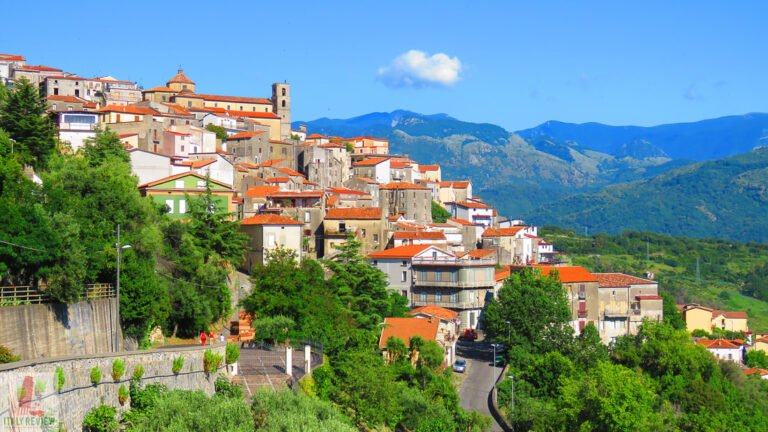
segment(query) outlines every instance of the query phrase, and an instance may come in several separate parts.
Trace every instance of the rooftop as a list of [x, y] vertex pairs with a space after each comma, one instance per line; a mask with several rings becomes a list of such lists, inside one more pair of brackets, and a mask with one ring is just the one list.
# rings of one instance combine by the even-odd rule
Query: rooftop
[[242, 220], [240, 225], [295, 225], [299, 226], [303, 225], [302, 223], [297, 221], [280, 215], [274, 214], [258, 214]]
[[560, 281], [564, 283], [587, 282], [599, 282], [596, 277], [583, 267], [579, 266], [558, 266], [536, 265], [532, 267], [539, 269], [543, 275], [548, 276], [557, 271]]
[[411, 337], [415, 336], [419, 336], [425, 340], [435, 340], [437, 335], [439, 320], [424, 318], [388, 318], [384, 318], [384, 327], [382, 331], [379, 343], [380, 348], [385, 348], [387, 340], [391, 337], [399, 338], [409, 345]]
[[627, 287], [631, 285], [648, 284], [655, 284], [658, 282], [621, 273], [592, 273], [598, 280], [600, 287], [610, 288], [613, 287]]
[[359, 208], [333, 208], [329, 209], [324, 219], [335, 220], [380, 220], [382, 215], [380, 207], [361, 207]]
[[452, 320], [458, 317], [458, 313], [452, 310], [434, 305], [426, 305], [421, 307], [416, 308], [408, 312], [408, 314], [413, 315], [421, 314], [433, 316], [446, 320]]
[[430, 247], [429, 245], [407, 245], [388, 249], [387, 249], [369, 254], [367, 257], [377, 259], [401, 259], [412, 258]]

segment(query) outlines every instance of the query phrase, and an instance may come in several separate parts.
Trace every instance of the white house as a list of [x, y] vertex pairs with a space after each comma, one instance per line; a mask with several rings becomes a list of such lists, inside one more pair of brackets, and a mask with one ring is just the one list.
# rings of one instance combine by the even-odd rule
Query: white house
[[470, 201], [454, 202], [445, 203], [447, 208], [454, 218], [467, 220], [477, 226], [488, 227], [492, 226], [495, 216], [495, 210], [491, 207], [479, 201], [471, 200]]
[[234, 175], [235, 169], [233, 164], [221, 154], [215, 152], [213, 153], [198, 153], [190, 155], [190, 169], [210, 178], [228, 184], [234, 184]]
[[723, 360], [732, 361], [741, 366], [743, 358], [742, 351], [743, 350], [742, 346], [731, 341], [723, 339], [718, 339], [714, 340], [700, 340], [696, 343], [702, 345], [719, 360]]
[[83, 147], [86, 139], [95, 137], [96, 133], [95, 130], [99, 122], [99, 114], [86, 111], [67, 111], [58, 113], [58, 123], [59, 137], [60, 141], [68, 143], [74, 152]]
[[146, 184], [182, 172], [182, 168], [177, 171], [173, 167], [171, 157], [164, 155], [135, 148], [128, 150], [133, 174], [137, 176], [139, 180], [138, 184]]

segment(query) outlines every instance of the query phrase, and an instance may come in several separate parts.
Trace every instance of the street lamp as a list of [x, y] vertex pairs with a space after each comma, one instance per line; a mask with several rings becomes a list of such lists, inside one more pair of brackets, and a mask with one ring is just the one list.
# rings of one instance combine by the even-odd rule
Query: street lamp
[[512, 386], [511, 392], [512, 390], [511, 397], [512, 412], [511, 416], [513, 420], [514, 418], [514, 409], [515, 405], [514, 392], [514, 377], [513, 375], [509, 375], [508, 377], [511, 381], [511, 388]]
[[122, 250], [133, 247], [129, 244], [121, 245], [120, 236], [120, 226], [118, 223], [117, 228], [117, 241], [116, 245], [117, 257], [117, 267], [116, 290], [117, 303], [116, 310], [116, 322], [115, 343], [116, 351], [120, 352], [120, 334], [121, 330], [120, 317], [120, 271]]
[[491, 390], [492, 392], [495, 385], [495, 377], [496, 357], [496, 352], [497, 344], [490, 344], [493, 349], [492, 365], [491, 372]]
[[9, 140], [11, 143], [11, 154], [15, 153], [14, 152], [14, 144], [16, 144], [16, 140], [12, 138], [9, 138]]

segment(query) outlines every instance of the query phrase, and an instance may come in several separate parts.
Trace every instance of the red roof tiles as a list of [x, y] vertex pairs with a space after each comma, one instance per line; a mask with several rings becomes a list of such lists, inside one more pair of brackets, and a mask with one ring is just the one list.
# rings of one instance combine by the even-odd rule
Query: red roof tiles
[[424, 318], [385, 318], [382, 332], [379, 343], [380, 348], [385, 348], [387, 340], [391, 337], [399, 338], [409, 345], [411, 336], [419, 336], [425, 340], [436, 340], [439, 323], [439, 320]]
[[592, 273], [598, 280], [600, 287], [628, 287], [629, 285], [648, 284], [656, 284], [656, 282], [654, 281], [620, 273]]
[[458, 313], [452, 310], [434, 305], [428, 305], [416, 308], [407, 313], [411, 315], [416, 315], [420, 314], [432, 316], [445, 320], [452, 320], [458, 317]]
[[229, 140], [234, 140], [249, 139], [255, 136], [266, 133], [266, 131], [253, 131], [249, 132], [242, 132], [232, 135], [227, 138]]
[[353, 167], [370, 166], [374, 166], [386, 161], [390, 159], [386, 157], [372, 157], [374, 158], [369, 158], [353, 163]]
[[482, 237], [505, 237], [514, 236], [526, 227], [522, 226], [515, 226], [517, 227], [503, 228], [488, 228], [483, 231]]
[[377, 207], [362, 207], [358, 208], [335, 208], [329, 209], [324, 219], [335, 220], [377, 220], [381, 219], [381, 209]]
[[587, 282], [599, 282], [596, 277], [583, 267], [579, 266], [553, 266], [537, 265], [533, 267], [540, 270], [544, 276], [548, 276], [556, 271], [559, 276], [560, 281], [564, 283]]
[[176, 75], [173, 76], [168, 82], [168, 84], [173, 83], [192, 84], [196, 84], [184, 74], [182, 69], [179, 69]]
[[396, 240], [446, 240], [445, 234], [441, 231], [419, 231], [415, 232], [409, 231], [399, 231], [394, 233], [393, 238]]
[[248, 189], [245, 194], [246, 197], [262, 197], [266, 198], [270, 193], [277, 192], [280, 188], [277, 186], [272, 186], [266, 185], [268, 186], [253, 186]]
[[375, 252], [368, 255], [369, 258], [389, 259], [412, 258], [430, 247], [430, 245], [405, 245], [407, 246], [402, 246]]
[[379, 188], [382, 190], [400, 190], [404, 189], [411, 190], [429, 190], [429, 188], [411, 183], [407, 182], [394, 182], [383, 185]]
[[280, 215], [272, 214], [258, 214], [242, 220], [241, 223], [243, 225], [295, 225], [299, 226], [303, 225], [302, 223], [297, 221]]

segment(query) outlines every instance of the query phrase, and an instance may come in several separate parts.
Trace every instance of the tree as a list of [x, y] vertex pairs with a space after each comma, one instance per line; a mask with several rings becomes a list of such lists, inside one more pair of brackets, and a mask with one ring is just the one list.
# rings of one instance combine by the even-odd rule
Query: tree
[[503, 286], [499, 291], [498, 300], [492, 300], [487, 306], [483, 323], [487, 335], [494, 340], [504, 340], [510, 348], [510, 353], [541, 353], [561, 349], [572, 342], [572, 331], [568, 323], [572, 315], [561, 283], [555, 271], [545, 277], [538, 270], [526, 268], [510, 275], [505, 281]]
[[116, 408], [114, 407], [102, 404], [87, 413], [83, 421], [83, 432], [114, 432], [120, 429], [116, 418], [117, 412]]
[[96, 136], [86, 139], [84, 147], [80, 150], [92, 166], [98, 166], [110, 159], [114, 158], [125, 163], [130, 163], [130, 158], [122, 143], [118, 134], [109, 128], [103, 129], [96, 129]]
[[451, 213], [449, 212], [438, 203], [432, 200], [431, 210], [432, 218], [433, 222], [438, 223], [445, 223], [448, 219], [452, 217]]
[[588, 370], [596, 366], [599, 361], [608, 361], [608, 350], [601, 340], [597, 329], [591, 322], [584, 327], [581, 333], [576, 339], [572, 355], [575, 361], [583, 370]]
[[746, 362], [749, 367], [768, 369], [768, 357], [764, 351], [751, 350], [746, 353]]
[[310, 432], [352, 432], [356, 430], [352, 425], [350, 420], [329, 403], [321, 400], [311, 399], [287, 390], [277, 391], [262, 389], [257, 391], [253, 398], [252, 409], [257, 429], [264, 432], [298, 430]]
[[217, 139], [224, 141], [226, 141], [229, 135], [228, 135], [227, 131], [224, 127], [212, 124], [208, 124], [205, 128], [207, 130], [215, 133]]
[[686, 324], [680, 311], [677, 307], [674, 299], [669, 293], [662, 292], [661, 295], [663, 299], [663, 316], [664, 322], [669, 323], [674, 329], [682, 330], [686, 328]]
[[15, 88], [5, 96], [5, 101], [0, 109], [0, 128], [6, 131], [16, 142], [14, 146], [14, 154], [25, 164], [30, 164], [36, 168], [43, 167], [47, 164], [48, 159], [55, 153], [56, 145], [54, 124], [46, 114], [47, 108], [45, 101], [40, 95], [38, 90], [32, 83], [25, 79], [21, 79], [16, 84]]

